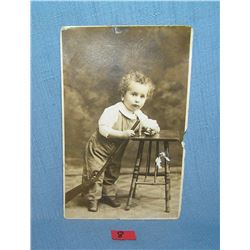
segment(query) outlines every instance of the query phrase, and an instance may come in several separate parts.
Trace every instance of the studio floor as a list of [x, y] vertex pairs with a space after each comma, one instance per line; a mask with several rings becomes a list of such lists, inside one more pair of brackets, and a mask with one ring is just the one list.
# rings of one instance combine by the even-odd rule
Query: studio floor
[[[121, 203], [121, 206], [117, 208], [113, 208], [105, 204], [99, 203], [99, 207], [97, 212], [89, 212], [87, 209], [87, 201], [80, 195], [77, 196], [65, 205], [65, 218], [72, 219], [177, 219], [180, 214], [180, 209], [181, 199], [180, 195], [181, 191], [181, 171], [176, 171], [171, 174], [171, 190], [170, 211], [169, 213], [165, 212], [165, 200], [164, 185], [158, 185], [154, 186], [150, 185], [138, 185], [136, 191], [136, 196], [133, 198], [130, 210], [126, 212], [125, 208], [130, 187], [132, 177], [131, 173], [122, 173], [117, 182], [118, 191], [117, 192], [117, 197]], [[81, 183], [81, 175], [65, 175], [65, 191], [69, 190]], [[162, 177], [158, 177], [159, 181], [163, 181]]]

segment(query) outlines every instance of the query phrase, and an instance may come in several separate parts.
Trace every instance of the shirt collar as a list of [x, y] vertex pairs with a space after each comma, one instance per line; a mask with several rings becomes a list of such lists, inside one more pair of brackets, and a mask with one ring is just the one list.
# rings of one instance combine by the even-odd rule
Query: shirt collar
[[123, 102], [122, 102], [117, 103], [119, 104], [119, 111], [126, 117], [132, 120], [138, 119], [137, 118], [137, 111], [134, 113], [127, 109], [125, 105], [124, 106]]

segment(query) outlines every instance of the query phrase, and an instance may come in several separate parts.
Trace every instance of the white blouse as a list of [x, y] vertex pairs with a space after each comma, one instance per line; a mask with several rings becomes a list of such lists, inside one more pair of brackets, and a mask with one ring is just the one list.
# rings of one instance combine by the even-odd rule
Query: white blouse
[[119, 112], [120, 112], [127, 118], [131, 120], [137, 120], [137, 116], [142, 126], [147, 127], [148, 127], [147, 124], [150, 123], [150, 120], [147, 115], [146, 115], [140, 110], [135, 111], [134, 113], [127, 109], [125, 105], [121, 102], [119, 102], [105, 109], [100, 118], [98, 122], [99, 130], [100, 134], [107, 138], [110, 133], [112, 130], [113, 125], [117, 122]]

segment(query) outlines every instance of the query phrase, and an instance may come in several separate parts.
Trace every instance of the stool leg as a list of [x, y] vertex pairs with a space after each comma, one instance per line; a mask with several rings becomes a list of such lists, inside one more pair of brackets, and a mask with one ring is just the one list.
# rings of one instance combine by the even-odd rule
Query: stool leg
[[131, 184], [128, 198], [127, 203], [125, 209], [125, 210], [129, 210], [130, 208], [131, 203], [133, 194], [134, 194], [136, 186], [136, 182], [138, 178], [139, 172], [139, 168], [141, 163], [142, 157], [142, 155], [144, 143], [145, 142], [141, 141], [140, 140], [139, 145], [136, 160], [136, 162], [134, 168]]
[[140, 152], [140, 160], [137, 173], [138, 173], [136, 177], [135, 186], [133, 190], [133, 194], [132, 197], [135, 198], [137, 185], [138, 178], [140, 174], [139, 175], [140, 171], [140, 168], [143, 155], [142, 157], [143, 154], [144, 142], [143, 140], [142, 148]]
[[[156, 141], [156, 151], [158, 157], [159, 155], [160, 150], [159, 152], [159, 146], [160, 142], [158, 141]], [[158, 174], [158, 168], [156, 168], [156, 177]]]
[[[158, 174], [158, 168], [155, 163], [154, 168], [154, 183], [156, 183], [156, 178]], [[156, 159], [159, 155], [159, 141], [156, 141]]]
[[[164, 177], [165, 181], [165, 212], [170, 212], [170, 203], [169, 205], [170, 197], [170, 170], [169, 165], [165, 159], [164, 169], [165, 171]], [[169, 146], [167, 142], [164, 142], [164, 150], [167, 156], [169, 157]]]
[[[167, 172], [169, 180], [169, 200], [171, 200], [171, 188], [170, 173], [170, 162], [167, 166]], [[168, 158], [170, 158], [169, 145], [167, 142], [167, 147], [166, 151], [165, 151]]]
[[148, 176], [150, 172], [151, 158], [152, 141], [149, 141], [148, 149], [148, 153], [146, 167], [144, 181], [146, 181], [147, 177]]
[[135, 182], [135, 186], [133, 190], [132, 198], [135, 198], [136, 193], [137, 183], [136, 183], [138, 179], [138, 175]]
[[170, 212], [170, 203], [169, 205], [170, 197], [170, 177], [169, 164], [165, 164], [165, 212]]
[[[136, 177], [135, 186], [133, 190], [133, 194], [132, 197], [135, 198], [137, 185], [138, 178], [140, 174], [139, 175], [140, 171], [141, 162], [142, 160], [143, 149], [142, 147], [140, 158], [140, 162], [138, 168], [138, 169]], [[143, 144], [144, 146], [144, 141]]]

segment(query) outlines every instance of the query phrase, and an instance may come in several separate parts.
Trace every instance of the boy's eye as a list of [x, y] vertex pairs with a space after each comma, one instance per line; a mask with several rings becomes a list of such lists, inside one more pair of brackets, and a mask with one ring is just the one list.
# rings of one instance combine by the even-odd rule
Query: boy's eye
[[141, 95], [141, 98], [145, 98], [145, 95]]
[[134, 92], [131, 94], [134, 96], [138, 95]]

